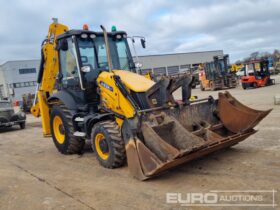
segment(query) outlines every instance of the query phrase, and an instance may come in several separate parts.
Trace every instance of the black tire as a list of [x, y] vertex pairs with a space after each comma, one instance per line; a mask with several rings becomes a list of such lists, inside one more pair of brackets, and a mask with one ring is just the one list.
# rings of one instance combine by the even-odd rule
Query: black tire
[[210, 87], [211, 91], [216, 91], [217, 90], [215, 86], [215, 83], [212, 81], [210, 81]]
[[258, 88], [257, 83], [254, 82], [252, 85], [253, 85], [253, 88]]
[[20, 124], [19, 122], [20, 129], [25, 129], [26, 125], [26, 123], [25, 122], [21, 122]]
[[248, 86], [244, 83], [242, 83], [242, 88], [245, 90], [247, 87]]
[[[125, 144], [122, 138], [120, 129], [117, 123], [113, 121], [104, 121], [102, 122], [96, 123], [92, 129], [91, 137], [92, 149], [94, 150], [97, 159], [102, 166], [106, 168], [116, 168], [120, 167], [124, 165], [126, 161]], [[101, 134], [102, 134], [104, 138], [100, 141], [103, 141], [103, 151], [100, 145], [96, 145], [97, 143], [97, 136]], [[98, 147], [100, 153], [100, 149], [103, 154], [106, 154], [106, 158], [102, 158], [100, 154], [98, 152]]]
[[205, 89], [203, 86], [202, 82], [200, 82], [200, 87], [201, 91], [204, 91]]
[[[59, 152], [63, 154], [81, 154], [82, 151], [85, 143], [85, 140], [79, 137], [74, 136], [74, 128], [72, 122], [72, 115], [68, 109], [63, 105], [56, 105], [52, 107], [51, 111], [50, 122], [51, 132], [53, 140], [54, 143]], [[57, 115], [62, 121], [64, 132], [65, 137], [63, 143], [59, 143], [55, 135], [54, 128], [54, 119]]]
[[195, 89], [197, 84], [196, 85], [196, 81], [193, 81], [192, 85], [191, 86], [192, 89]]

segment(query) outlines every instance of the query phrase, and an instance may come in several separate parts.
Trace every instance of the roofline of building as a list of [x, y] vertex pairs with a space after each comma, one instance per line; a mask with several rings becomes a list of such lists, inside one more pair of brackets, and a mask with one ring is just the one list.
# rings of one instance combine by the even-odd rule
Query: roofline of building
[[[223, 52], [223, 50], [211, 50], [207, 51], [200, 51], [192, 52], [172, 53], [161, 54], [145, 55], [140, 55], [137, 57], [142, 57], [157, 56], [162, 56], [177, 55], [191, 54], [202, 53], [216, 52], [220, 51]], [[28, 59], [24, 60], [17, 60], [7, 61], [0, 65], [1, 66], [3, 66], [8, 63], [13, 62], [20, 62], [35, 61], [40, 61], [40, 59]], [[134, 55], [133, 57], [135, 57]]]
[[202, 53], [216, 52], [220, 51], [223, 52], [223, 50], [211, 50], [207, 51], [199, 51], [193, 52], [173, 53], [160, 54], [148, 55], [140, 55], [137, 57], [142, 57], [157, 56], [162, 56], [177, 55], [191, 54]]
[[7, 61], [0, 65], [1, 66], [3, 66], [8, 63], [18, 62], [22, 62], [33, 61], [40, 61], [40, 59], [28, 59], [24, 60], [15, 60]]

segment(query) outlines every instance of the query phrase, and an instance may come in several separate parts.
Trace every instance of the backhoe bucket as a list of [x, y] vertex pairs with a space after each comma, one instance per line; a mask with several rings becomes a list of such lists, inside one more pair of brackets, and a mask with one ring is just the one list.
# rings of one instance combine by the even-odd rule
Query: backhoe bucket
[[189, 105], [146, 113], [139, 118], [130, 119], [125, 121], [123, 127], [123, 134], [126, 144], [126, 150], [129, 169], [136, 178], [143, 180], [153, 177], [170, 168], [221, 149], [232, 146], [245, 139], [257, 131], [252, 128], [257, 125], [271, 110], [265, 111], [260, 111], [252, 109], [242, 104], [233, 97], [227, 92], [219, 94], [218, 100], [207, 100], [203, 102], [195, 103]]

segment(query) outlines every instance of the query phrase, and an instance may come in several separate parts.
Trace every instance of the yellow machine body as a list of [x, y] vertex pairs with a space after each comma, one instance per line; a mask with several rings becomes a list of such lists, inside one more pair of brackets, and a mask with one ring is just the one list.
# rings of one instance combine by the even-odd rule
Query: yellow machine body
[[43, 72], [41, 84], [36, 93], [38, 98], [37, 103], [34, 104], [31, 109], [31, 113], [36, 117], [41, 116], [42, 122], [43, 133], [46, 137], [50, 135], [50, 126], [49, 107], [48, 107], [46, 94], [51, 94], [54, 90], [54, 86], [59, 69], [58, 59], [58, 55], [55, 49], [56, 45], [55, 41], [57, 36], [67, 31], [68, 27], [64, 25], [56, 23], [52, 23], [49, 27], [49, 30], [46, 42], [43, 46], [42, 53], [45, 60], [44, 72]]
[[[70, 90], [60, 89], [54, 90], [60, 68], [59, 63], [59, 56], [56, 44], [56, 40], [59, 35], [58, 42], [68, 30], [67, 26], [55, 22], [49, 26], [49, 34], [42, 47], [43, 73], [40, 79], [35, 102], [30, 112], [36, 117], [41, 116], [42, 121], [43, 133], [46, 136], [52, 135], [55, 144], [59, 151], [64, 154], [79, 153], [82, 149], [86, 138], [90, 139], [100, 164], [108, 168], [114, 168], [122, 166], [127, 159], [128, 166], [133, 176], [141, 180], [147, 179], [157, 175], [167, 169], [207, 154], [233, 145], [245, 139], [256, 132], [253, 128], [272, 110], [262, 111], [255, 110], [243, 105], [228, 93], [219, 93], [219, 98], [215, 100], [211, 97], [203, 99], [197, 99], [191, 96], [191, 86], [193, 78], [186, 74], [173, 77], [163, 77], [157, 82], [152, 81], [150, 77], [143, 76], [129, 70], [116, 69], [112, 68], [110, 52], [106, 30], [102, 27], [104, 37], [107, 54], [108, 68], [101, 69], [90, 83], [92, 89], [87, 89], [83, 86], [81, 75], [86, 75], [95, 69], [85, 65], [77, 68], [80, 78], [79, 88], [77, 92], [73, 91], [69, 94]], [[60, 101], [49, 100], [55, 92], [68, 98], [71, 103], [71, 109]], [[95, 34], [89, 31], [75, 30], [71, 37], [74, 43], [76, 34], [81, 32], [81, 36], [88, 37]], [[173, 93], [182, 88], [182, 100], [178, 101], [173, 97]], [[86, 95], [93, 92], [90, 99], [82, 100], [77, 99], [80, 93]], [[82, 63], [81, 59], [76, 53], [76, 61]], [[59, 41], [60, 49], [67, 51]], [[71, 94], [76, 96], [75, 100], [70, 98]], [[90, 100], [96, 96], [98, 102]], [[209, 81], [204, 80], [208, 85]]]

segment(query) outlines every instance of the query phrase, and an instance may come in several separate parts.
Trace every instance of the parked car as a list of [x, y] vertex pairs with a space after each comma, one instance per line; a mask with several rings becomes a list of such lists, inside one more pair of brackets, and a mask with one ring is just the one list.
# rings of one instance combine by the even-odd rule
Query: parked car
[[14, 109], [10, 100], [0, 100], [0, 128], [6, 127], [10, 127], [14, 125], [19, 125], [21, 129], [24, 129], [25, 127], [26, 121], [26, 117], [25, 113], [20, 111], [17, 113], [15, 113]]
[[239, 78], [240, 77], [245, 75], [245, 67], [243, 67], [243, 68], [236, 72], [236, 74]]

